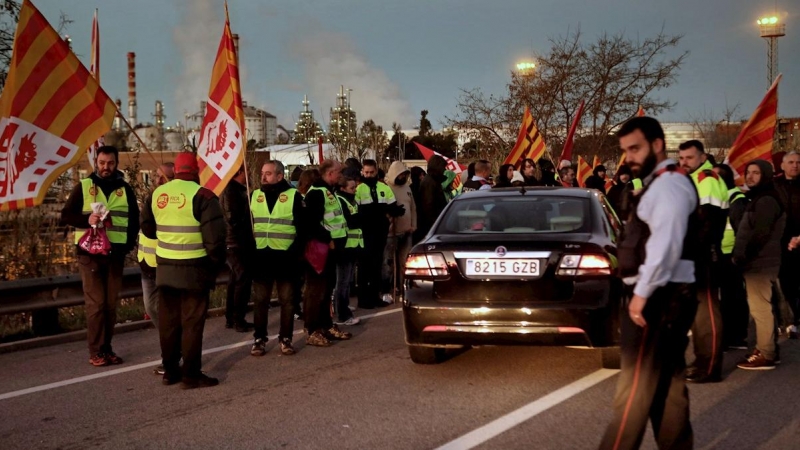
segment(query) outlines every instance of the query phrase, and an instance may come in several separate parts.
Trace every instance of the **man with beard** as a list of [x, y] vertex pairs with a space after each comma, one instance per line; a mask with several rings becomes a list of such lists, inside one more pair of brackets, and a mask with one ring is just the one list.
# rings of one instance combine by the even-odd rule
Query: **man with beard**
[[781, 261], [782, 240], [786, 223], [786, 215], [773, 184], [773, 170], [769, 161], [755, 160], [746, 165], [745, 181], [749, 189], [746, 195], [749, 200], [737, 231], [733, 253], [733, 264], [743, 269], [749, 310], [755, 324], [756, 334], [756, 345], [754, 351], [737, 367], [748, 370], [771, 370], [779, 360], [777, 344], [776, 325], [771, 299], [774, 286], [777, 282]]
[[713, 170], [713, 165], [709, 162], [702, 143], [696, 140], [691, 140], [680, 144], [679, 158], [682, 169], [691, 175], [699, 196], [700, 227], [697, 231], [701, 250], [696, 261], [695, 274], [697, 279], [698, 308], [692, 332], [695, 360], [687, 372], [687, 380], [696, 383], [719, 382], [721, 378], [723, 347], [722, 348], [723, 326], [719, 297], [719, 275], [721, 256], [721, 245], [726, 225], [729, 206], [728, 199], [727, 185]]
[[250, 206], [253, 217], [256, 255], [253, 261], [258, 263], [258, 269], [253, 274], [254, 300], [254, 342], [251, 348], [251, 356], [262, 356], [266, 354], [268, 311], [273, 286], [277, 287], [280, 310], [279, 347], [282, 355], [294, 355], [295, 351], [292, 345], [293, 327], [293, 291], [298, 275], [300, 250], [298, 244], [296, 224], [302, 219], [303, 207], [303, 196], [284, 179], [284, 165], [279, 161], [267, 161], [261, 167], [261, 189], [254, 191], [251, 197]]
[[[139, 211], [135, 194], [118, 169], [118, 150], [110, 145], [98, 148], [95, 158], [95, 172], [74, 187], [61, 213], [62, 222], [75, 228], [74, 239], [85, 299], [85, 310], [87, 322], [87, 337], [90, 356], [89, 363], [96, 367], [120, 364], [124, 361], [113, 352], [111, 343], [116, 322], [116, 310], [118, 303], [118, 294], [121, 288], [124, 262], [125, 257], [136, 245], [139, 228]], [[103, 226], [101, 216], [92, 210], [92, 203], [102, 203], [108, 212], [106, 233], [112, 248], [107, 255], [89, 254], [76, 245], [91, 227]]]
[[358, 266], [358, 308], [370, 309], [385, 306], [390, 302], [386, 295], [381, 300], [383, 259], [389, 228], [389, 217], [397, 217], [405, 214], [405, 210], [397, 205], [393, 191], [388, 185], [379, 180], [377, 162], [369, 159], [363, 161], [361, 184], [357, 187], [355, 196], [358, 204], [358, 213], [360, 217], [364, 248]]
[[643, 189], [631, 199], [631, 212], [619, 246], [620, 275], [625, 285], [625, 306], [621, 319], [621, 371], [614, 400], [614, 417], [601, 442], [600, 449], [631, 449], [640, 447], [649, 417], [658, 448], [692, 448], [693, 435], [689, 417], [689, 400], [684, 378], [685, 363], [684, 354], [688, 341], [687, 333], [692, 323], [697, 306], [694, 290], [694, 233], [688, 232], [696, 223], [697, 195], [691, 181], [666, 154], [663, 128], [654, 118], [636, 117], [624, 124], [617, 134], [633, 174], [643, 180]]

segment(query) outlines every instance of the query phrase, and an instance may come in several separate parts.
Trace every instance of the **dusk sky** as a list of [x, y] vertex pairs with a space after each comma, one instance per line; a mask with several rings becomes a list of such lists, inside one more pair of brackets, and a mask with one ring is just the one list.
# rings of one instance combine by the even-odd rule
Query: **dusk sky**
[[[759, 35], [756, 19], [777, 9], [775, 1], [749, 0], [494, 0], [272, 0], [229, 0], [232, 30], [240, 35], [242, 86], [245, 101], [277, 115], [279, 123], [292, 129], [307, 93], [316, 117], [326, 126], [339, 84], [353, 89], [352, 104], [360, 121], [372, 117], [387, 130], [395, 120], [408, 129], [417, 124], [420, 109], [428, 109], [435, 128], [440, 128], [445, 115], [453, 115], [460, 88], [482, 88], [486, 93], [502, 94], [515, 62], [548, 49], [548, 39], [580, 27], [587, 43], [603, 32], [622, 32], [631, 37], [654, 36], [663, 25], [667, 33], [685, 35], [677, 51], [691, 51], [675, 85], [656, 94], [677, 104], [658, 118], [664, 121], [687, 121], [709, 112], [718, 116], [727, 105], [741, 104], [740, 117], [748, 117], [766, 91], [766, 43]], [[136, 52], [139, 121], [151, 121], [156, 99], [164, 101], [168, 125], [183, 120], [184, 112], [195, 113], [208, 91], [210, 71], [222, 31], [224, 8], [222, 0], [32, 0], [54, 26], [61, 10], [74, 21], [68, 28], [76, 52], [86, 64], [90, 54], [90, 32], [93, 10], [99, 8], [101, 43], [101, 82], [107, 93], [127, 104], [126, 52]], [[786, 24], [787, 36], [780, 39], [780, 114], [800, 117], [800, 3], [778, 0], [777, 13]]]

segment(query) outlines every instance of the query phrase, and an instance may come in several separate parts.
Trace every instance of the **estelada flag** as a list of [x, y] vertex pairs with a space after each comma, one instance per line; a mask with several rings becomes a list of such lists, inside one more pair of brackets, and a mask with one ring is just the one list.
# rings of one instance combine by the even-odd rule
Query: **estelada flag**
[[53, 181], [82, 158], [87, 148], [101, 135], [110, 130], [116, 109], [112, 101], [45, 18], [28, 0], [24, 0], [20, 10], [8, 76], [0, 100], [0, 210], [18, 209], [40, 205]]
[[578, 162], [578, 169], [576, 175], [578, 182], [580, 187], [585, 187], [586, 182], [588, 178], [592, 175], [592, 169], [583, 157], [579, 155]]
[[748, 121], [743, 127], [729, 151], [726, 161], [739, 175], [743, 175], [747, 164], [751, 161], [757, 159], [771, 160], [774, 131], [777, 119], [778, 85], [783, 75], [779, 75], [774, 82]]
[[243, 163], [243, 134], [245, 127], [239, 78], [238, 62], [231, 30], [226, 1], [225, 8], [225, 24], [212, 72], [210, 88], [197, 154], [201, 185], [220, 195], [231, 178]]
[[511, 164], [518, 168], [523, 160], [527, 158], [537, 161], [544, 155], [546, 148], [545, 143], [540, 133], [530, 112], [530, 109], [526, 107], [516, 143], [503, 164]]
[[454, 187], [457, 188], [462, 184], [461, 175], [467, 168], [459, 163], [417, 142], [413, 142], [415, 144], [426, 161], [428, 161], [432, 156], [437, 155], [443, 158], [446, 162], [446, 170], [450, 170], [456, 173], [456, 177], [454, 181]]

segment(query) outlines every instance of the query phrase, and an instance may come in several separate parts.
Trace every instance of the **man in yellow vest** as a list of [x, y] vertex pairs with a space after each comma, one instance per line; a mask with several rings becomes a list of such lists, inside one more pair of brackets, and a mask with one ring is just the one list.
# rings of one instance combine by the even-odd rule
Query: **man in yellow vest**
[[[156, 282], [156, 270], [157, 264], [156, 257], [157, 239], [149, 239], [140, 231], [138, 236], [137, 257], [142, 272], [141, 279], [143, 296], [143, 301], [145, 312], [149, 317], [156, 329], [158, 329], [158, 288]], [[161, 165], [157, 171], [157, 176], [154, 180], [153, 187], [154, 189], [174, 179], [174, 163], [170, 162]], [[163, 365], [158, 365], [154, 370], [155, 375], [164, 375]], [[152, 202], [152, 192], [144, 200], [144, 204]]]
[[339, 183], [339, 188], [336, 195], [340, 203], [347, 228], [347, 234], [343, 247], [338, 253], [336, 273], [336, 284], [334, 292], [334, 313], [336, 317], [334, 323], [338, 325], [356, 325], [360, 323], [360, 319], [354, 316], [349, 307], [350, 303], [350, 285], [354, 275], [356, 263], [364, 249], [364, 242], [362, 232], [362, 224], [356, 199], [356, 180], [348, 176], [342, 176]]
[[77, 257], [83, 285], [87, 326], [87, 337], [90, 355], [89, 363], [96, 367], [123, 363], [122, 359], [113, 352], [111, 343], [116, 322], [116, 313], [125, 257], [135, 247], [139, 228], [139, 212], [135, 195], [131, 187], [124, 179], [124, 175], [118, 169], [118, 150], [110, 145], [98, 148], [94, 163], [95, 171], [74, 187], [61, 213], [62, 222], [76, 228], [74, 239], [76, 245], [88, 229], [101, 223], [101, 216], [92, 212], [92, 203], [102, 203], [110, 213], [111, 225], [105, 229], [112, 247], [109, 255], [95, 255], [89, 254], [77, 247]]
[[293, 291], [300, 268], [299, 261], [302, 249], [297, 238], [297, 223], [302, 219], [303, 207], [303, 196], [284, 179], [284, 165], [279, 161], [267, 161], [262, 165], [261, 174], [262, 187], [251, 194], [250, 205], [253, 218], [256, 253], [253, 263], [258, 262], [257, 266], [252, 270], [254, 294], [254, 342], [251, 349], [251, 356], [262, 356], [266, 353], [268, 312], [270, 299], [274, 284], [276, 285], [281, 309], [280, 318], [279, 343], [281, 354], [286, 355], [296, 354], [292, 345], [293, 325]]
[[[152, 195], [152, 201], [143, 205], [142, 218], [142, 231], [146, 237], [158, 240], [156, 253], [157, 259], [156, 282], [159, 288], [159, 332], [163, 364], [165, 371], [162, 381], [166, 386], [181, 382], [184, 389], [214, 386], [218, 384], [218, 380], [207, 376], [201, 372], [202, 339], [210, 291], [216, 285], [216, 276], [225, 263], [225, 224], [219, 201], [213, 192], [200, 186], [196, 156], [191, 153], [180, 153], [175, 160], [175, 179], [157, 188]], [[178, 363], [182, 356], [183, 362], [182, 373]]]
[[319, 168], [321, 178], [313, 184], [306, 194], [304, 201], [306, 207], [303, 220], [304, 234], [309, 240], [329, 245], [329, 250], [323, 270], [319, 274], [306, 260], [306, 281], [303, 310], [306, 329], [308, 333], [307, 345], [323, 347], [331, 346], [331, 340], [346, 340], [352, 337], [351, 333], [341, 331], [333, 323], [330, 311], [333, 291], [336, 283], [337, 252], [343, 249], [342, 242], [346, 241], [347, 233], [346, 223], [341, 206], [334, 193], [334, 187], [338, 184], [342, 170], [341, 164], [333, 160], [325, 160]]
[[695, 271], [698, 301], [699, 302], [692, 332], [695, 360], [687, 370], [687, 381], [698, 383], [717, 382], [721, 380], [723, 350], [722, 345], [723, 328], [718, 291], [719, 287], [719, 264], [721, 257], [720, 249], [729, 208], [728, 201], [727, 187], [724, 182], [713, 170], [713, 166], [705, 154], [703, 144], [695, 139], [680, 144], [679, 159], [682, 168], [691, 175], [699, 197], [699, 216], [700, 228], [697, 232], [700, 244], [698, 258], [695, 262]]

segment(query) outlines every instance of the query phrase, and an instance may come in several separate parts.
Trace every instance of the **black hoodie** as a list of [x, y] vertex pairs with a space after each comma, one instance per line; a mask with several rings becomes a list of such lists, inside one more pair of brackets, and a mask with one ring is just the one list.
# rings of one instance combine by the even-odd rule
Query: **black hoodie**
[[436, 220], [447, 204], [446, 198], [441, 184], [445, 179], [444, 172], [446, 168], [446, 161], [438, 155], [433, 155], [428, 162], [428, 171], [420, 186], [420, 203], [418, 206], [418, 232], [419, 236], [424, 236], [429, 231]]

